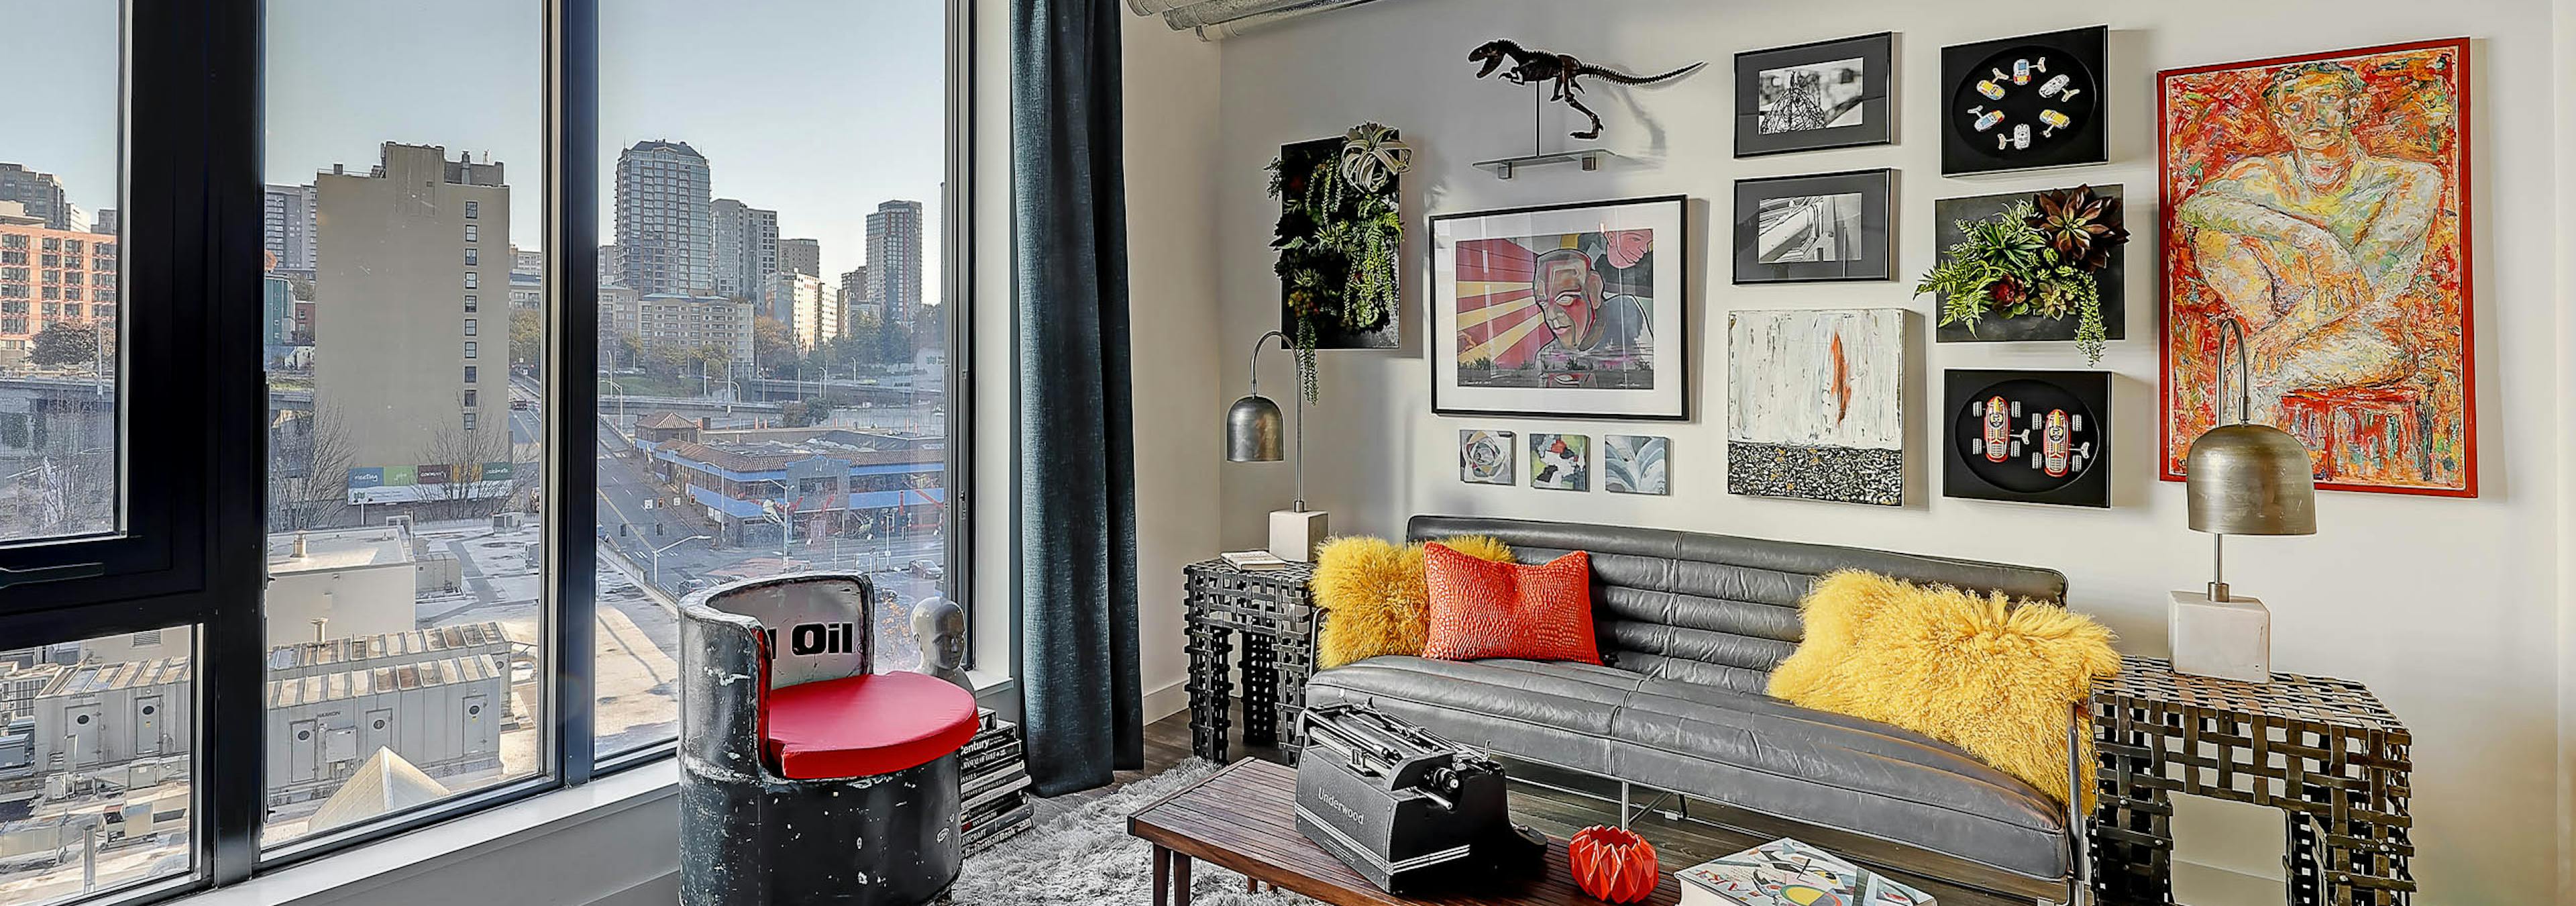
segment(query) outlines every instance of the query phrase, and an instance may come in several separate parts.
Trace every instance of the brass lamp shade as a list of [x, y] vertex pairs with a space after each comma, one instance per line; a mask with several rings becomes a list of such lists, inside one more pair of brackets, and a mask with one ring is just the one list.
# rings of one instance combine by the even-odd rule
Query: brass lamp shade
[[2186, 461], [2188, 527], [2196, 531], [2226, 535], [2315, 535], [2315, 486], [2309, 452], [2295, 437], [2276, 427], [2246, 423], [2216, 427], [2201, 435], [2192, 445]]
[[1275, 402], [1256, 393], [1239, 399], [1230, 406], [1226, 421], [1227, 460], [1233, 462], [1275, 462], [1283, 459], [1283, 414]]

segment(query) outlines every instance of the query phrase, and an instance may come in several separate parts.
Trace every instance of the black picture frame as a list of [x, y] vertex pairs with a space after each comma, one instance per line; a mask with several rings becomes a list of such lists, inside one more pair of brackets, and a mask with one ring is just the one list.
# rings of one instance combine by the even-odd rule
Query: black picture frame
[[[1953, 369], [1945, 371], [1941, 432], [1943, 497], [2098, 508], [2111, 506], [2111, 371]], [[2047, 428], [2058, 410], [2068, 413], [2067, 475], [2048, 474]], [[2001, 458], [1990, 457], [1984, 443], [1987, 402], [2000, 397], [2020, 410], [2003, 409], [2006, 422], [2004, 433], [2015, 446], [1997, 448]]]
[[[1894, 133], [1892, 91], [1894, 32], [1882, 33], [1742, 52], [1735, 55], [1735, 156], [1739, 158], [1832, 148], [1890, 144]], [[1824, 70], [1826, 79], [1858, 77], [1857, 96], [1825, 102], [1827, 121], [1854, 120], [1843, 124], [1765, 132], [1765, 92], [1779, 90], [1781, 77], [1773, 74], [1792, 69]], [[1857, 72], [1834, 68], [1834, 64], [1857, 62]]]
[[[2107, 26], [2095, 26], [1945, 47], [1942, 52], [1942, 173], [1949, 176], [2107, 163], [2108, 122], [2113, 113], [2108, 97]], [[2045, 121], [2049, 112], [2060, 113], [2068, 120], [2063, 126]], [[2008, 74], [2002, 82], [1994, 81], [1996, 71]]]
[[[1442, 416], [1531, 417], [1648, 422], [1691, 420], [1694, 395], [1690, 353], [1693, 329], [1689, 308], [1693, 239], [1689, 221], [1690, 196], [1666, 195], [1440, 214], [1428, 216], [1422, 242], [1427, 259], [1424, 320], [1433, 412]], [[1657, 359], [1658, 390], [1670, 392], [1633, 404], [1581, 395], [1602, 391], [1553, 388], [1511, 388], [1499, 394], [1491, 387], [1469, 387], [1460, 381], [1461, 364], [1452, 338], [1457, 332], [1457, 287], [1451, 278], [1457, 274], [1452, 224], [1486, 225], [1481, 221], [1510, 220], [1537, 223], [1564, 212], [1587, 211], [1607, 212], [1618, 208], [1651, 213], [1654, 224], [1672, 230], [1672, 241], [1655, 240], [1654, 256]], [[1516, 229], [1478, 232], [1481, 239], [1521, 235]], [[1665, 297], [1669, 297], [1670, 330], [1664, 329]], [[1597, 215], [1576, 219], [1587, 225], [1605, 222]], [[1450, 256], [1451, 267], [1443, 270], [1444, 255]]]
[[[1740, 284], [1892, 280], [1894, 232], [1892, 206], [1895, 170], [1883, 169], [1739, 180], [1734, 184], [1733, 283]], [[1803, 218], [1810, 226], [1775, 224], [1774, 229], [1804, 229], [1804, 238], [1795, 240], [1811, 247], [1803, 252], [1764, 249], [1765, 201], [1795, 202], [1803, 199], [1805, 211], [1782, 212], [1776, 205], [1768, 215], [1774, 219]], [[1778, 255], [1835, 255], [1827, 261]], [[1849, 208], [1838, 197], [1858, 195]], [[1832, 247], [1819, 251], [1819, 242]]]
[[[2078, 321], [2073, 313], [2061, 319], [2039, 316], [2001, 317], [1990, 313], [1972, 329], [1965, 323], [1939, 324], [1935, 330], [1935, 342], [2070, 342], [2075, 339]], [[1998, 216], [2015, 201], [2034, 201], [2044, 189], [1935, 200], [1935, 261], [1948, 261], [1948, 250], [1965, 238], [1958, 222]], [[2093, 275], [2098, 287], [2106, 341], [2125, 340], [2125, 256], [2127, 244], [2110, 249], [2107, 267]], [[2124, 186], [2114, 183], [2089, 186], [2099, 196], [2125, 200]]]

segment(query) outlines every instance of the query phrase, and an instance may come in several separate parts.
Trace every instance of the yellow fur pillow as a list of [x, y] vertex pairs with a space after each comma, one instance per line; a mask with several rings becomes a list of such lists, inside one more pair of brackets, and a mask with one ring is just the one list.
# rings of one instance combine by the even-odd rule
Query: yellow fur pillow
[[[1427, 639], [1427, 595], [1423, 544], [1397, 545], [1383, 539], [1361, 536], [1332, 538], [1318, 549], [1315, 573], [1310, 583], [1318, 607], [1328, 612], [1317, 651], [1318, 667], [1329, 668], [1384, 654], [1420, 655]], [[1515, 562], [1509, 546], [1486, 536], [1460, 536], [1440, 541], [1452, 549], [1484, 560], [1506, 563]]]
[[[1797, 705], [1884, 722], [1951, 743], [2064, 803], [2067, 795], [2067, 738], [2075, 704], [2089, 697], [2094, 679], [2115, 674], [2120, 666], [2109, 629], [2058, 605], [2010, 605], [2001, 594], [1983, 597], [1945, 586], [1923, 587], [1867, 572], [1847, 571], [1826, 575], [1801, 603], [1805, 641], [1772, 673], [1769, 694]], [[2090, 732], [2083, 734], [2082, 764], [2093, 765]], [[2085, 809], [2091, 811], [2094, 790], [2086, 789]]]

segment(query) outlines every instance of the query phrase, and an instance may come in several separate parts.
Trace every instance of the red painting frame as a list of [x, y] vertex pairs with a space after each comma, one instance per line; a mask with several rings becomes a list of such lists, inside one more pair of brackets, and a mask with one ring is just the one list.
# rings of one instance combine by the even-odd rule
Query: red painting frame
[[[2455, 37], [2161, 70], [2155, 79], [2159, 202], [2157, 239], [2160, 246], [2173, 234], [2175, 206], [2169, 84], [2174, 78], [2209, 73], [2428, 50], [2450, 50], [2455, 54], [2457, 173], [2457, 214], [2461, 386], [2461, 484], [2458, 488], [2317, 481], [2318, 489], [2423, 496], [2470, 498], [2479, 496], [2479, 450], [2477, 424], [2475, 302], [2473, 57], [2470, 38]], [[2172, 249], [2159, 248], [2158, 358], [2159, 364], [2159, 479], [2170, 483], [2187, 478], [2177, 463], [2172, 322], [2177, 276]]]

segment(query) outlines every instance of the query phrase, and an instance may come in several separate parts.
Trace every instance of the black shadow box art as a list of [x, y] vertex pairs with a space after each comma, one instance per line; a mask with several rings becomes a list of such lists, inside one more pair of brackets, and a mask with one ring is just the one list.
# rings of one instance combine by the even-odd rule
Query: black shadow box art
[[1954, 175], [2103, 163], [2107, 161], [2108, 107], [2102, 82], [2107, 52], [2107, 26], [2098, 26], [1943, 48], [1944, 119], [1942, 157], [1944, 175]]
[[1948, 497], [2105, 508], [2109, 506], [2109, 454], [2110, 372], [2101, 371], [1993, 370], [1949, 370], [1945, 372], [1945, 410], [1948, 414], [1943, 495]]

